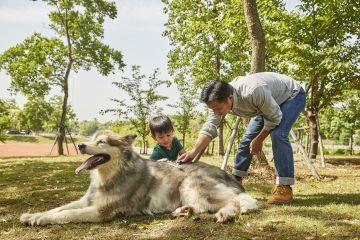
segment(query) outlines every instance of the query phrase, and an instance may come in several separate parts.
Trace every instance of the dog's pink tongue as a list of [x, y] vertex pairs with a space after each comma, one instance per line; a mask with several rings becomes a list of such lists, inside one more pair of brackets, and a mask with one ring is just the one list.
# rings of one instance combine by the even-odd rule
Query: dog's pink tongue
[[96, 156], [93, 156], [84, 161], [75, 171], [76, 174], [78, 174], [83, 170], [87, 169], [91, 166], [92, 162], [98, 159], [99, 158], [95, 155]]

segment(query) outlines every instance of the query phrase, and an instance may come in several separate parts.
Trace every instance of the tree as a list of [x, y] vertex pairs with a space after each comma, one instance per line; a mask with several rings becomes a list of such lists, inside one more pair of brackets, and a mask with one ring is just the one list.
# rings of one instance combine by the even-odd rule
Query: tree
[[11, 122], [11, 118], [9, 109], [12, 109], [8, 107], [10, 106], [10, 105], [8, 101], [5, 101], [0, 99], [0, 142], [5, 142], [6, 138], [7, 138], [4, 132], [4, 131], [10, 127]]
[[360, 100], [360, 91], [351, 91], [346, 94], [350, 97], [340, 103], [338, 103], [334, 106], [328, 108], [325, 112], [324, 116], [325, 120], [322, 126], [328, 133], [330, 137], [339, 139], [342, 136], [346, 136], [349, 147], [349, 154], [351, 155], [353, 154], [354, 136], [356, 130], [360, 129], [360, 108], [359, 104]]
[[344, 92], [351, 89], [360, 89], [359, 72], [360, 63], [359, 50], [359, 21], [360, 15], [359, 6], [356, 2], [349, 0], [330, 1], [322, 0], [302, 0], [302, 4], [298, 6], [297, 11], [289, 13], [286, 19], [287, 24], [279, 24], [278, 41], [278, 67], [279, 71], [286, 72], [301, 81], [306, 81], [308, 100], [306, 108], [307, 116], [311, 124], [311, 158], [316, 158], [318, 146], [318, 136], [319, 136], [316, 118], [323, 108], [324, 109], [345, 98]]
[[91, 1], [83, 0], [66, 0], [62, 1], [52, 0], [42, 0], [55, 10], [49, 12], [50, 24], [50, 28], [55, 31], [56, 37], [49, 38], [45, 37], [38, 33], [34, 33], [31, 37], [25, 39], [23, 43], [9, 49], [0, 56], [0, 69], [4, 69], [12, 79], [11, 88], [14, 92], [20, 91], [29, 96], [42, 96], [47, 95], [53, 86], [59, 86], [63, 93], [62, 110], [59, 122], [58, 141], [58, 151], [59, 155], [63, 155], [63, 143], [65, 135], [65, 124], [67, 112], [68, 98], [68, 88], [69, 78], [71, 71], [78, 72], [80, 69], [89, 70], [93, 68], [97, 69], [101, 74], [106, 75], [113, 73], [115, 68], [122, 69], [124, 66], [122, 59], [122, 54], [118, 51], [111, 48], [101, 42], [104, 34], [103, 24], [106, 17], [114, 19], [117, 14], [115, 3], [102, 0], [95, 0]]
[[[52, 132], [57, 131], [57, 130], [59, 126], [59, 119], [61, 118], [62, 114], [62, 97], [60, 96], [54, 96], [49, 99], [49, 103], [52, 109], [52, 111], [48, 119], [44, 124], [43, 126], [46, 131]], [[65, 126], [67, 127], [69, 131], [76, 129], [78, 126], [76, 115], [71, 105], [67, 103], [67, 107], [66, 112], [67, 112], [64, 125]]]
[[169, 106], [174, 107], [172, 108], [178, 109], [175, 116], [174, 117], [176, 121], [176, 129], [178, 129], [182, 135], [182, 142], [185, 149], [186, 138], [186, 134], [191, 132], [190, 131], [190, 122], [194, 117], [195, 113], [194, 109], [196, 105], [196, 103], [194, 99], [194, 89], [191, 85], [187, 84], [183, 85], [178, 85], [178, 89], [180, 93], [180, 100], [175, 104], [169, 104]]
[[48, 121], [54, 110], [49, 102], [48, 102], [41, 96], [37, 97], [31, 97], [24, 105], [23, 110], [19, 112], [18, 117], [21, 128], [33, 131], [37, 133], [44, 130], [44, 126], [47, 121]]
[[90, 121], [86, 121], [86, 120], [79, 123], [79, 133], [82, 135], [86, 136], [90, 136], [96, 132], [100, 127], [100, 123], [95, 117], [95, 119]]
[[128, 97], [121, 99], [110, 99], [117, 104], [117, 108], [102, 110], [100, 114], [111, 113], [115, 113], [119, 118], [128, 120], [135, 131], [141, 138], [143, 147], [142, 152], [147, 154], [147, 143], [146, 139], [150, 131], [148, 125], [149, 117], [161, 110], [155, 105], [160, 101], [167, 99], [167, 97], [157, 94], [157, 88], [166, 82], [158, 79], [159, 70], [155, 69], [152, 75], [148, 77], [140, 72], [140, 66], [132, 66], [132, 74], [130, 78], [126, 77], [122, 77], [122, 81], [113, 82], [113, 84], [128, 95]]

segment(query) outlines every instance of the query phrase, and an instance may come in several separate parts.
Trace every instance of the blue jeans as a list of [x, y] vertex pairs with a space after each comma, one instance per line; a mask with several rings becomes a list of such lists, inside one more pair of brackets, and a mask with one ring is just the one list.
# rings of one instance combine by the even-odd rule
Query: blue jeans
[[[301, 89], [295, 98], [286, 101], [279, 106], [282, 112], [282, 118], [280, 124], [270, 131], [275, 166], [276, 184], [285, 185], [294, 185], [294, 162], [292, 148], [288, 136], [292, 126], [295, 122], [302, 111], [304, 110], [306, 102], [306, 95], [303, 89]], [[252, 158], [249, 147], [252, 140], [260, 133], [263, 128], [264, 122], [263, 116], [256, 116], [251, 119], [240, 143], [240, 145], [235, 156], [234, 166], [232, 174], [241, 177], [247, 175], [247, 171], [250, 165]]]

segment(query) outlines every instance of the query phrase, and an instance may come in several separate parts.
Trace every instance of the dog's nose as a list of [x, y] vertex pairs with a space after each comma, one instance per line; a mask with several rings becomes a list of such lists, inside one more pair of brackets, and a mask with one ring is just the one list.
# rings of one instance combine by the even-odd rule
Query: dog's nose
[[86, 147], [86, 145], [84, 144], [79, 144], [78, 147], [80, 151], [85, 149]]

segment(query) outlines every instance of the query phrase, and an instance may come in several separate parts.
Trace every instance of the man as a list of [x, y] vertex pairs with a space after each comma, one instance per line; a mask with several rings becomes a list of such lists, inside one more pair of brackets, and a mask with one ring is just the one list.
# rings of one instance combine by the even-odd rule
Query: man
[[232, 82], [228, 83], [216, 80], [209, 83], [202, 91], [200, 101], [204, 102], [211, 110], [207, 120], [200, 132], [193, 149], [183, 154], [179, 157], [179, 161], [184, 162], [189, 162], [217, 136], [217, 127], [224, 116], [229, 113], [242, 117], [252, 117], [244, 134], [236, 154], [232, 173], [242, 184], [242, 179], [247, 173], [253, 155], [261, 153], [263, 141], [270, 134], [272, 142], [272, 147], [275, 165], [276, 183], [272, 196], [269, 197], [268, 203], [273, 204], [290, 202], [293, 198], [292, 189], [291, 187], [294, 183], [294, 164], [292, 148], [288, 137], [291, 127], [305, 107], [306, 101], [306, 96], [304, 90], [299, 83], [287, 76], [270, 72], [254, 73], [244, 77], [237, 77]]

